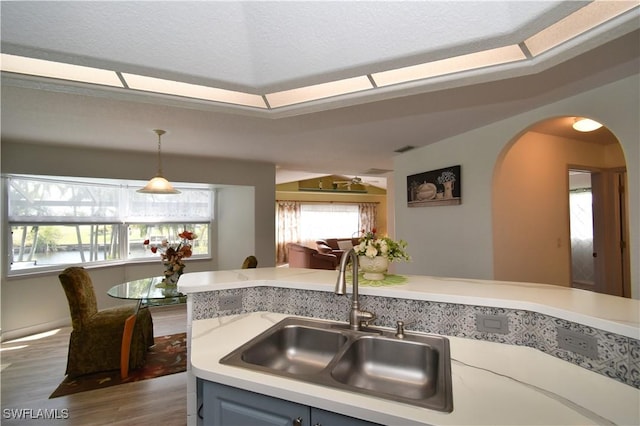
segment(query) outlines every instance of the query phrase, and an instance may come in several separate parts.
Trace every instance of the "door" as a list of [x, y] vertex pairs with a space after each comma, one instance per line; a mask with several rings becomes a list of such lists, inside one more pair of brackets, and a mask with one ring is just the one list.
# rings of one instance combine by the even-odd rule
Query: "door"
[[594, 220], [594, 204], [592, 172], [585, 170], [574, 170], [569, 170], [569, 204], [570, 226], [571, 256], [571, 267], [572, 287], [595, 291], [600, 288], [597, 270], [597, 256]]
[[627, 204], [625, 189], [626, 173], [624, 169], [593, 170], [570, 169], [569, 174], [569, 204], [571, 252], [571, 267], [572, 287], [625, 297], [630, 297], [630, 275], [629, 256], [627, 244], [628, 239]]
[[255, 426], [259, 425], [268, 426], [289, 426], [298, 424], [303, 425], [307, 423], [302, 423], [310, 418], [310, 410], [307, 406], [243, 390], [207, 381], [203, 381], [202, 389], [203, 395], [202, 423], [207, 426]]
[[626, 187], [627, 175], [625, 170], [613, 170], [611, 173], [611, 182], [613, 190], [613, 200], [612, 215], [614, 218], [615, 226], [612, 230], [611, 252], [614, 258], [613, 263], [615, 267], [607, 271], [606, 281], [611, 282], [613, 286], [608, 293], [631, 298], [630, 257], [628, 245], [629, 236], [628, 221], [628, 202], [626, 194]]

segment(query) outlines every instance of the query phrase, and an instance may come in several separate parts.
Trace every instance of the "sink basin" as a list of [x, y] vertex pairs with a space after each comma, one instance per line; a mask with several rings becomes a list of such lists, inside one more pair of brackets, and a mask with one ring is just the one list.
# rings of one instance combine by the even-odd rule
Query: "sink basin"
[[406, 333], [403, 339], [396, 338], [393, 331], [378, 328], [361, 331], [352, 330], [343, 323], [292, 317], [288, 317], [219, 360], [221, 364], [235, 366], [344, 390], [365, 394], [450, 413], [453, 408], [452, 397], [449, 343], [447, 337], [418, 333]]
[[400, 395], [404, 398], [419, 400], [425, 399], [434, 395], [437, 389], [439, 354], [434, 348], [427, 344], [423, 343], [366, 336], [360, 338], [353, 342], [336, 363], [331, 372], [332, 377], [341, 383], [372, 392], [388, 394], [392, 396]]
[[267, 368], [287, 372], [293, 374], [311, 374], [319, 372], [325, 368], [347, 341], [347, 337], [339, 332], [335, 331], [307, 327], [300, 325], [286, 325], [265, 336], [247, 348], [241, 355], [242, 361], [250, 364], [263, 366]]

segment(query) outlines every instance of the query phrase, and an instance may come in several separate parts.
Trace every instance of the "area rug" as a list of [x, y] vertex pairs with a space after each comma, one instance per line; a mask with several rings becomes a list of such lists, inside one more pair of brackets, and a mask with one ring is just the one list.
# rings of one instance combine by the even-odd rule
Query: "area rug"
[[73, 379], [65, 378], [55, 391], [48, 398], [54, 398], [95, 389], [99, 389], [121, 384], [134, 382], [186, 371], [187, 351], [186, 332], [171, 335], [161, 336], [154, 339], [155, 344], [149, 350], [146, 361], [144, 366], [138, 369], [129, 371], [129, 376], [122, 379], [118, 370], [85, 375], [77, 377]]

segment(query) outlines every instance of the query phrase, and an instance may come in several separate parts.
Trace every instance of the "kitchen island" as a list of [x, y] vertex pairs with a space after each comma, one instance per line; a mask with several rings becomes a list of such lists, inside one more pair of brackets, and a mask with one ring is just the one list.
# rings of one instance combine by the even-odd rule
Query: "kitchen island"
[[[397, 319], [406, 321], [408, 330], [446, 335], [450, 339], [454, 412], [445, 413], [239, 368], [220, 365], [217, 360], [287, 316], [302, 316], [346, 321], [350, 298], [333, 294], [336, 272], [281, 268], [259, 268], [254, 270], [208, 272], [185, 274], [179, 284], [181, 292], [188, 294], [190, 348], [188, 424], [198, 424], [197, 379], [222, 384], [372, 422], [392, 425], [417, 424], [640, 424], [640, 383], [639, 370], [640, 305], [637, 301], [547, 285], [410, 276], [405, 284], [386, 287], [360, 287], [361, 305], [379, 315], [374, 325], [391, 328]], [[559, 328], [577, 333], [596, 345], [596, 359], [561, 348], [556, 340]], [[497, 323], [501, 326], [487, 331], [482, 325]]]

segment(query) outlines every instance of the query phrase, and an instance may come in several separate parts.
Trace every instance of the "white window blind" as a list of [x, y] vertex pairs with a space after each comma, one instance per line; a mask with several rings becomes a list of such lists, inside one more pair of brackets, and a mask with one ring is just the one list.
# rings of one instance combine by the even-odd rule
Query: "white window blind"
[[359, 220], [359, 210], [357, 205], [353, 204], [341, 204], [333, 203], [329, 204], [316, 203], [312, 204], [301, 204], [301, 217], [300, 221], [301, 237], [302, 241], [314, 241], [318, 239], [331, 238], [348, 238], [358, 234]]
[[125, 183], [122, 181], [90, 179], [81, 181], [75, 178], [68, 178], [33, 176], [7, 176], [8, 204], [8, 217], [10, 222], [17, 223], [62, 223], [66, 222], [79, 223], [166, 222], [198, 222], [213, 220], [213, 191], [209, 188], [198, 188], [180, 187], [181, 194], [157, 195], [143, 194], [136, 192], [140, 186]]

